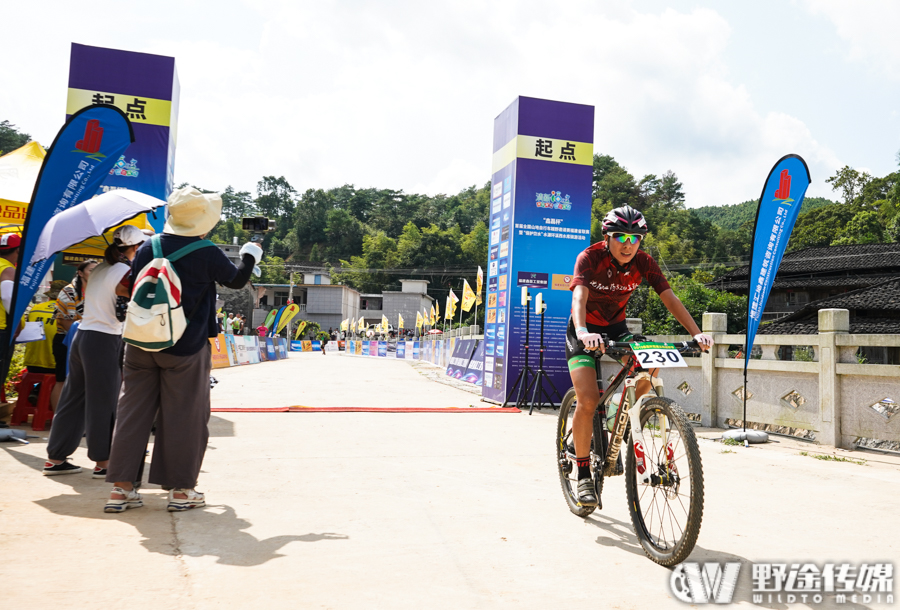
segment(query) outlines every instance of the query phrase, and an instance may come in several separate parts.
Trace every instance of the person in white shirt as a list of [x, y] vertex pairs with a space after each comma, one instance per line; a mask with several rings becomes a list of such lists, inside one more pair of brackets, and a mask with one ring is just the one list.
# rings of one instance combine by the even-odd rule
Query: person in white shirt
[[122, 340], [123, 324], [116, 316], [116, 301], [119, 296], [130, 297], [131, 262], [139, 246], [148, 238], [142, 231], [131, 225], [126, 225], [115, 231], [113, 244], [106, 249], [104, 260], [93, 269], [85, 292], [83, 317], [69, 352], [69, 372], [54, 419], [48, 444], [48, 459], [43, 470], [44, 475], [70, 474], [80, 472], [81, 468], [69, 462], [69, 458], [79, 446], [82, 436], [87, 436], [88, 458], [96, 462], [92, 477], [102, 479], [106, 477], [117, 404], [122, 380], [121, 365], [124, 345]]

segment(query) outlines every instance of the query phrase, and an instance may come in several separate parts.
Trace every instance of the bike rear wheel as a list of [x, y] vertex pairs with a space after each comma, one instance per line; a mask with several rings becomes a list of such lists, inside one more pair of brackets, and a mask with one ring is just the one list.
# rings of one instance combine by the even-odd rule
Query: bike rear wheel
[[[557, 464], [561, 487], [569, 509], [574, 514], [580, 517], [587, 517], [598, 507], [592, 506], [583, 506], [578, 502], [577, 483], [577, 467], [574, 454], [572, 434], [572, 424], [577, 403], [575, 391], [573, 387], [564, 395], [560, 408], [558, 418], [556, 445]], [[593, 435], [591, 449], [591, 456], [592, 464], [598, 463], [597, 457], [594, 453], [595, 439], [600, 438], [600, 417], [595, 413], [593, 420]], [[602, 472], [594, 471], [595, 488], [598, 500], [602, 491], [603, 479]]]
[[[702, 519], [704, 494], [702, 466], [696, 435], [682, 409], [671, 398], [655, 397], [644, 402], [641, 408], [640, 419], [645, 443], [643, 461], [651, 477], [651, 484], [638, 483], [636, 470], [639, 466], [633, 442], [627, 447], [626, 470], [626, 492], [632, 524], [643, 549], [650, 559], [663, 566], [673, 566], [685, 560], [691, 553], [697, 540]], [[663, 420], [667, 438], [666, 445], [662, 443]], [[631, 438], [641, 438], [635, 434]]]

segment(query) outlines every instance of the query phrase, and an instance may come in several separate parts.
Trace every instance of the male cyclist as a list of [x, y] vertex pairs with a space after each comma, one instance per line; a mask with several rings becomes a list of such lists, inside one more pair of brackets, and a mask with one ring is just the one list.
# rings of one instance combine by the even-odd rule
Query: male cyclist
[[[600, 399], [596, 378], [596, 361], [584, 349], [604, 349], [601, 334], [612, 340], [629, 340], [629, 334], [625, 321], [626, 304], [633, 292], [645, 278], [677, 321], [706, 349], [714, 343], [710, 336], [702, 333], [690, 314], [675, 294], [652, 257], [640, 250], [640, 243], [648, 231], [647, 224], [641, 212], [628, 205], [610, 211], [603, 220], [602, 229], [605, 239], [588, 247], [577, 257], [572, 283], [573, 299], [566, 340], [566, 356], [577, 400], [573, 423], [573, 433], [578, 472], [578, 500], [582, 506], [596, 506], [598, 502], [591, 477], [589, 459], [592, 430], [592, 420]], [[637, 398], [651, 390], [650, 380], [642, 380], [635, 387]]]

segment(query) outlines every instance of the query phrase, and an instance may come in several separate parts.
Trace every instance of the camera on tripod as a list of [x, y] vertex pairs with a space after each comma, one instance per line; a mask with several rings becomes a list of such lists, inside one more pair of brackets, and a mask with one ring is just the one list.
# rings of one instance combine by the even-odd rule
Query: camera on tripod
[[255, 217], [246, 217], [242, 218], [242, 229], [253, 234], [251, 241], [256, 242], [261, 242], [264, 233], [275, 231], [276, 227], [275, 221], [262, 216]]

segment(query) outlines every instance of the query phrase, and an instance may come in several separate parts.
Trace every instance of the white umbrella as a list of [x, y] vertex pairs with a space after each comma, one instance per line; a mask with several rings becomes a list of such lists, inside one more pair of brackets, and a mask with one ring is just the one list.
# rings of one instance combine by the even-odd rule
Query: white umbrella
[[30, 262], [31, 265], [44, 260], [89, 238], [101, 235], [108, 230], [143, 213], [147, 213], [165, 204], [167, 202], [145, 194], [125, 189], [117, 189], [100, 195], [57, 214], [48, 221], [41, 234]]

